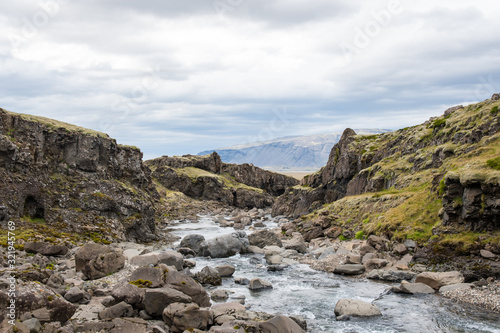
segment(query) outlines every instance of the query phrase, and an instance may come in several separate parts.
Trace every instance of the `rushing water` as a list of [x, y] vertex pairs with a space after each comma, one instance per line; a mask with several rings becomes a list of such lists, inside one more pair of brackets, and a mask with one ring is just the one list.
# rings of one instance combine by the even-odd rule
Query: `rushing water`
[[[253, 311], [261, 311], [273, 314], [296, 315], [301, 316], [307, 320], [309, 332], [460, 332], [500, 332], [500, 315], [455, 303], [438, 295], [422, 295], [420, 296], [383, 293], [394, 284], [377, 282], [369, 280], [352, 278], [316, 271], [303, 264], [293, 265], [280, 272], [268, 272], [263, 255], [250, 254], [218, 259], [196, 258], [197, 266], [194, 273], [206, 266], [215, 266], [225, 264], [230, 264], [236, 267], [235, 277], [260, 278], [273, 284], [273, 289], [255, 292], [251, 291], [245, 286], [235, 284], [233, 278], [223, 279], [223, 286], [209, 288], [210, 290], [223, 289], [229, 291], [235, 296], [242, 295], [246, 297], [245, 304]], [[354, 318], [350, 321], [340, 322], [335, 321], [334, 306], [340, 298], [352, 298], [372, 302], [378, 306], [384, 316], [366, 319], [358, 319]], [[175, 224], [170, 229], [172, 233], [181, 237], [190, 234], [202, 234], [207, 240], [222, 234], [234, 232], [234, 228], [220, 228], [210, 217], [204, 216], [197, 222]], [[267, 227], [273, 227], [277, 224], [270, 220]]]

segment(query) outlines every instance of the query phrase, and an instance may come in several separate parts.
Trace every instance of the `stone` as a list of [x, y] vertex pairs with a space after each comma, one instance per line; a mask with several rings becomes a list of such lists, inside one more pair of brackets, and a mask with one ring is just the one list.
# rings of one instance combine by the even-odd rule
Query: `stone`
[[131, 274], [129, 278], [129, 282], [131, 282], [136, 285], [151, 288], [156, 288], [164, 285], [163, 272], [160, 268], [150, 267], [139, 267]]
[[193, 250], [189, 248], [183, 248], [185, 247], [177, 249], [177, 253], [178, 252], [184, 256], [196, 257], [196, 252]]
[[121, 302], [117, 304], [103, 310], [103, 311], [99, 312], [99, 319], [104, 320], [102, 319], [107, 319], [123, 317], [131, 317], [134, 315], [134, 311], [131, 305], [124, 302]]
[[276, 254], [265, 258], [267, 263], [271, 265], [277, 265], [281, 264], [283, 260], [282, 256]]
[[250, 282], [250, 280], [246, 278], [242, 277], [237, 277], [233, 279], [236, 284], [244, 285], [248, 285]]
[[225, 300], [229, 298], [229, 294], [228, 292], [224, 290], [218, 290], [220, 289], [213, 291], [210, 296], [211, 296], [211, 299], [217, 301]]
[[206, 309], [202, 309], [195, 303], [173, 303], [164, 309], [162, 316], [164, 321], [171, 329], [172, 333], [181, 333], [188, 329], [192, 329], [207, 330], [213, 323], [213, 315], [211, 311]]
[[359, 300], [349, 299], [340, 299], [337, 303], [334, 310], [336, 316], [338, 317], [343, 316], [364, 317], [381, 316], [382, 314], [380, 310], [376, 305]]
[[233, 314], [236, 312], [245, 312], [246, 310], [245, 306], [242, 304], [238, 302], [231, 302], [227, 303], [221, 303], [213, 305], [211, 308], [213, 312], [214, 317], [218, 317], [223, 315], [226, 314]]
[[389, 262], [387, 260], [383, 259], [371, 259], [367, 261], [364, 264], [366, 270], [379, 269], [384, 267], [388, 265]]
[[117, 284], [111, 292], [111, 296], [118, 302], [124, 302], [133, 306], [141, 304], [143, 300], [145, 293], [145, 289], [129, 283], [125, 282], [126, 283]]
[[346, 264], [361, 264], [361, 256], [357, 254], [349, 253], [347, 256]]
[[367, 244], [374, 248], [378, 251], [383, 251], [387, 250], [389, 241], [386, 239], [382, 237], [374, 235], [370, 235], [367, 240]]
[[75, 254], [76, 271], [82, 271], [86, 277], [92, 280], [100, 278], [116, 272], [124, 267], [125, 263], [125, 258], [123, 254], [111, 248], [111, 247], [99, 244], [89, 243], [81, 247]]
[[169, 271], [166, 275], [166, 286], [177, 290], [187, 295], [192, 297], [193, 302], [197, 304], [202, 307], [208, 307], [211, 305], [210, 298], [206, 290], [196, 281], [192, 278], [182, 273], [175, 271]]
[[24, 251], [31, 253], [39, 253], [45, 256], [61, 256], [67, 254], [68, 250], [68, 247], [64, 245], [55, 245], [50, 243], [44, 242], [26, 242], [24, 245]]
[[159, 262], [167, 265], [175, 267], [178, 271], [182, 271], [184, 264], [184, 257], [181, 253], [173, 251], [165, 251], [158, 254]]
[[342, 233], [342, 229], [339, 227], [334, 227], [331, 227], [325, 230], [324, 231], [324, 235], [329, 238], [333, 239], [337, 239]]
[[408, 283], [407, 281], [403, 281], [399, 287], [400, 288], [393, 288], [393, 291], [397, 293], [416, 294], [432, 294], [436, 291], [427, 285], [422, 283]]
[[216, 269], [206, 266], [201, 271], [196, 273], [194, 277], [195, 280], [202, 284], [207, 284], [215, 286], [221, 285], [222, 283], [222, 279], [219, 273]]
[[[59, 321], [64, 323], [72, 317], [76, 311], [77, 307], [69, 302], [46, 286], [42, 284], [34, 282], [17, 283], [16, 298], [16, 313], [19, 319], [25, 314], [39, 319], [41, 323], [48, 322]], [[5, 309], [7, 308], [9, 298], [7, 294], [7, 290], [0, 290], [0, 308]]]
[[463, 283], [465, 279], [461, 273], [457, 271], [452, 271], [448, 272], [425, 272], [418, 274], [415, 280], [416, 283], [423, 283], [427, 285], [436, 290], [438, 290], [443, 286], [455, 284], [459, 283]]
[[285, 248], [286, 249], [291, 249], [295, 250], [300, 253], [306, 253], [307, 251], [307, 246], [302, 236], [296, 235], [290, 240], [286, 243]]
[[248, 246], [250, 245], [246, 234], [243, 230], [229, 234], [220, 236], [213, 239], [204, 241], [200, 246], [199, 255], [204, 256], [209, 256], [213, 258], [224, 258], [232, 256], [238, 253], [246, 253]]
[[139, 318], [116, 318], [112, 320], [114, 327], [108, 332], [113, 333], [148, 333], [149, 331], [147, 328], [148, 323], [144, 320]]
[[459, 284], [455, 284], [444, 286], [439, 289], [439, 293], [444, 293], [448, 291], [466, 289], [468, 289], [472, 288], [472, 284], [470, 283], [457, 283]]
[[359, 249], [361, 257], [364, 259], [365, 256], [369, 254], [373, 254], [377, 252], [377, 250], [373, 247], [367, 244], [362, 246], [361, 245], [360, 251]]
[[255, 278], [250, 280], [249, 287], [247, 287], [251, 290], [257, 290], [272, 289], [272, 284], [268, 282], [258, 278]]
[[159, 263], [159, 259], [157, 254], [153, 253], [147, 253], [149, 254], [139, 255], [135, 256], [131, 258], [129, 262], [131, 265], [138, 266], [151, 266], [149, 265], [155, 266]]
[[285, 316], [280, 315], [268, 320], [260, 323], [260, 328], [262, 333], [305, 333], [305, 331], [293, 320]]
[[266, 246], [270, 246], [272, 245], [282, 247], [282, 243], [280, 239], [277, 234], [273, 232], [268, 230], [259, 230], [261, 231], [256, 231], [249, 235], [248, 238], [250, 245], [255, 246], [262, 248]]
[[333, 272], [334, 274], [353, 275], [357, 275], [361, 274], [365, 272], [365, 266], [360, 264], [345, 264], [336, 267]]
[[83, 299], [85, 295], [83, 291], [79, 288], [75, 286], [75, 287], [70, 288], [64, 295], [64, 298], [68, 301], [72, 303], [74, 303], [78, 302]]
[[183, 262], [183, 267], [186, 268], [192, 268], [196, 266], [196, 261], [187, 259], [184, 259]]
[[390, 270], [386, 270], [376, 269], [368, 273], [367, 278], [370, 279], [380, 280], [384, 281], [393, 282], [400, 282], [404, 280], [411, 280], [418, 274], [408, 271]]
[[189, 248], [193, 250], [196, 254], [198, 254], [200, 249], [200, 245], [205, 241], [205, 237], [202, 235], [196, 234], [192, 234], [184, 237], [181, 241], [179, 247], [184, 248]]
[[105, 306], [105, 307], [109, 307], [114, 305], [118, 303], [114, 297], [110, 296], [107, 296], [101, 299], [101, 304]]
[[491, 252], [487, 250], [482, 249], [481, 251], [480, 249], [480, 253], [481, 257], [488, 259], [493, 259], [497, 256]]
[[144, 307], [147, 313], [153, 317], [157, 317], [162, 315], [164, 309], [169, 305], [173, 303], [191, 303], [193, 298], [179, 291], [172, 288], [164, 287], [163, 288], [146, 290], [144, 298]]
[[407, 247], [403, 244], [398, 244], [394, 246], [393, 251], [395, 254], [400, 255], [405, 255], [408, 251]]
[[215, 267], [221, 277], [232, 277], [235, 271], [235, 267], [232, 265], [223, 265]]
[[21, 322], [28, 328], [29, 332], [30, 333], [38, 333], [42, 330], [42, 326], [40, 322], [37, 318], [32, 318]]
[[404, 245], [409, 249], [415, 249], [417, 246], [416, 242], [414, 240], [408, 239], [406, 241], [405, 239]]

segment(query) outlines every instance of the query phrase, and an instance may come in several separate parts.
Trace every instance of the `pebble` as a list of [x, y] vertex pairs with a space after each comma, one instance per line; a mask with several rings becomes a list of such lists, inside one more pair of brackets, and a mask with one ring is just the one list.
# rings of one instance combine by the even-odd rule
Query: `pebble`
[[452, 299], [456, 301], [465, 303], [477, 306], [495, 312], [500, 313], [500, 281], [496, 281], [485, 286], [469, 289], [463, 289], [448, 291], [443, 293], [443, 296]]

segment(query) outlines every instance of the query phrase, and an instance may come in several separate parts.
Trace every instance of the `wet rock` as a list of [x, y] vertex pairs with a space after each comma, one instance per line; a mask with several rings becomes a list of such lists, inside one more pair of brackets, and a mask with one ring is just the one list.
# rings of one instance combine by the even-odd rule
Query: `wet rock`
[[275, 233], [268, 230], [261, 230], [253, 233], [248, 236], [248, 238], [250, 245], [255, 246], [259, 246], [257, 247], [263, 248], [266, 246], [273, 246], [271, 245], [282, 247], [282, 243], [278, 236]]
[[379, 308], [375, 305], [360, 300], [348, 299], [340, 299], [337, 303], [334, 310], [336, 317], [345, 316], [364, 317], [381, 316], [382, 314]]
[[126, 282], [117, 285], [112, 289], [111, 296], [118, 302], [124, 302], [131, 305], [136, 306], [142, 303], [145, 293], [146, 292], [144, 288], [140, 288], [137, 286]]
[[260, 323], [260, 328], [263, 333], [305, 333], [305, 331], [293, 320], [285, 316], [280, 315], [273, 318], [267, 321]]
[[393, 286], [392, 291], [397, 293], [416, 294], [432, 294], [436, 291], [427, 285], [422, 283], [408, 283], [407, 281], [403, 281], [399, 287], [394, 287]]
[[188, 329], [193, 329], [207, 330], [213, 323], [213, 315], [210, 310], [202, 309], [195, 303], [183, 304], [185, 303], [172, 303], [163, 312], [162, 316], [164, 321], [171, 329], [172, 333], [178, 333], [183, 332]]
[[[72, 317], [76, 310], [76, 306], [67, 301], [59, 295], [54, 292], [48, 287], [42, 284], [34, 282], [29, 282], [17, 285], [16, 298], [16, 312], [19, 317], [26, 313], [30, 313], [30, 316], [36, 317], [42, 322], [49, 322], [56, 321], [65, 322]], [[0, 291], [0, 308], [6, 309], [8, 305], [9, 299], [6, 291]]]
[[237, 284], [244, 285], [248, 285], [250, 282], [250, 280], [246, 278], [242, 277], [236, 277], [234, 280], [235, 283]]
[[164, 285], [164, 276], [163, 272], [160, 268], [150, 267], [139, 267], [129, 276], [129, 281], [138, 286], [146, 287], [151, 288], [156, 288]]
[[182, 273], [175, 271], [169, 271], [166, 275], [166, 286], [177, 290], [187, 295], [192, 297], [194, 303], [196, 303], [202, 307], [207, 307], [211, 305], [209, 296], [206, 290], [196, 281], [192, 278]]
[[425, 272], [418, 274], [415, 280], [416, 283], [423, 283], [427, 285], [436, 290], [438, 290], [443, 286], [455, 284], [464, 282], [464, 277], [460, 272], [456, 271], [452, 271], [450, 272]]
[[250, 280], [249, 287], [247, 287], [251, 290], [257, 290], [272, 289], [272, 284], [266, 281], [262, 280], [258, 278], [255, 278]]
[[235, 267], [231, 265], [223, 265], [215, 267], [221, 277], [232, 277], [235, 271]]
[[346, 265], [341, 265], [336, 267], [333, 272], [334, 274], [353, 275], [357, 275], [361, 274], [365, 272], [365, 266], [360, 264], [344, 264]]
[[183, 269], [183, 264], [184, 258], [182, 254], [174, 251], [165, 251], [158, 254], [159, 262], [167, 265], [176, 267], [177, 270], [180, 271]]
[[411, 272], [407, 271], [385, 270], [379, 270], [375, 269], [368, 273], [367, 278], [370, 279], [380, 280], [384, 281], [393, 282], [400, 282], [404, 280], [412, 280], [418, 274]]
[[144, 298], [144, 306], [147, 313], [153, 317], [157, 317], [162, 315], [164, 309], [169, 305], [173, 303], [191, 303], [193, 298], [179, 291], [172, 288], [164, 287], [163, 288], [146, 290]]
[[200, 245], [205, 241], [205, 237], [203, 235], [195, 234], [185, 236], [182, 240], [179, 246], [182, 248], [189, 248], [193, 250], [196, 254], [198, 254], [200, 249]]
[[130, 259], [130, 264], [136, 266], [151, 266], [149, 265], [155, 266], [159, 263], [159, 259], [157, 254], [153, 253], [147, 253], [149, 254], [139, 255], [135, 256]]
[[123, 317], [131, 317], [134, 315], [134, 311], [131, 305], [128, 304], [124, 302], [121, 302], [117, 304], [105, 309], [99, 313], [99, 319], [103, 320], [104, 319], [116, 318]]
[[77, 287], [72, 287], [64, 294], [64, 298], [69, 302], [74, 303], [78, 302], [83, 299], [85, 295], [83, 291], [79, 288]]
[[244, 231], [240, 231], [231, 234], [220, 236], [210, 240], [205, 241], [200, 245], [200, 249], [199, 254], [203, 256], [209, 256], [213, 258], [223, 258], [232, 256], [238, 253], [246, 253], [248, 246], [250, 245], [246, 234]]
[[112, 273], [116, 272], [124, 267], [125, 263], [125, 257], [117, 251], [107, 246], [99, 244], [90, 243], [81, 247], [75, 254], [76, 271], [82, 271], [85, 276], [91, 280], [100, 278]]
[[222, 284], [222, 280], [220, 275], [218, 271], [215, 269], [208, 266], [205, 266], [201, 271], [196, 273], [194, 278], [199, 282], [202, 284], [208, 284], [212, 285], [217, 286]]
[[184, 259], [183, 262], [183, 267], [186, 268], [192, 268], [196, 266], [196, 261], [187, 259]]
[[50, 243], [44, 242], [26, 242], [24, 245], [24, 251], [31, 253], [39, 253], [45, 256], [58, 256], [67, 254], [68, 248], [64, 245], [55, 245]]

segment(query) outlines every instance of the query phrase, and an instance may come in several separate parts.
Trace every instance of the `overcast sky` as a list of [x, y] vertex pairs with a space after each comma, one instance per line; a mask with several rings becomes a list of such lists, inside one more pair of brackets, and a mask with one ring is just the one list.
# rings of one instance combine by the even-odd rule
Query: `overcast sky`
[[395, 129], [420, 123], [454, 105], [486, 99], [500, 90], [500, 2], [488, 0], [467, 1], [455, 0], [388, 1], [280, 0], [86, 0], [0, 1], [0, 107], [16, 112], [45, 116], [106, 132], [120, 143], [140, 146], [146, 159], [158, 156], [197, 153], [203, 150], [291, 135], [307, 135], [342, 131], [346, 127]]

